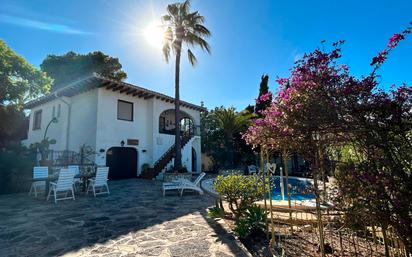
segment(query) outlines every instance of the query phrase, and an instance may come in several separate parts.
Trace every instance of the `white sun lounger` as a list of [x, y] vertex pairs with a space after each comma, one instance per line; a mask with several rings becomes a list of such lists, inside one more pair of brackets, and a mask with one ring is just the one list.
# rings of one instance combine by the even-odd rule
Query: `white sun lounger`
[[201, 195], [204, 193], [199, 184], [201, 180], [206, 175], [203, 171], [196, 179], [194, 182], [191, 181], [187, 179], [179, 179], [172, 182], [166, 182], [162, 184], [163, 197], [164, 195], [165, 197], [166, 191], [173, 190], [179, 190], [180, 192], [180, 196], [182, 196], [185, 189], [186, 190], [190, 190], [197, 191]]
[[166, 191], [175, 190], [181, 190], [182, 186], [180, 181], [177, 181], [173, 182], [165, 182], [162, 184], [162, 188], [163, 196], [167, 195], [166, 194]]
[[181, 190], [180, 194], [182, 197], [184, 190], [191, 190], [196, 191], [201, 195], [203, 195], [204, 192], [203, 191], [200, 187], [200, 182], [206, 174], [203, 172], [196, 178], [197, 179], [193, 182], [187, 179], [180, 179], [181, 185]]

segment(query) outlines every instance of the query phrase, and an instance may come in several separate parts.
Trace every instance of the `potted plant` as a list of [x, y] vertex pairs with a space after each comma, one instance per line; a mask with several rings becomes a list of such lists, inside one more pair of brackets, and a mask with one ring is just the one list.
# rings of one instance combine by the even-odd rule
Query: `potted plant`
[[47, 137], [40, 142], [35, 143], [30, 146], [31, 149], [35, 149], [36, 151], [40, 152], [41, 158], [40, 162], [39, 162], [41, 166], [49, 166], [49, 168], [52, 164], [53, 160], [48, 160], [48, 156], [50, 151], [50, 145], [56, 144], [56, 140], [54, 139], [50, 139]]

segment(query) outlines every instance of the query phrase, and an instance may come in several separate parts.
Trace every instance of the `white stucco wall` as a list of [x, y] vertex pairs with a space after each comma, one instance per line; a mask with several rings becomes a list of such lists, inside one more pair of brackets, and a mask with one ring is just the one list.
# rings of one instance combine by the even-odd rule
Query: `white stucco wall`
[[[53, 106], [55, 109], [55, 115], [58, 121], [57, 123], [52, 123], [49, 127], [46, 137], [56, 140], [56, 144], [50, 146], [50, 149], [55, 150], [64, 150], [66, 147], [66, 140], [68, 108], [60, 99], [56, 99], [34, 108], [30, 110], [30, 116], [28, 138], [22, 142], [27, 146], [33, 143], [39, 142], [43, 139], [46, 127], [53, 118]], [[34, 117], [34, 113], [39, 110], [43, 111], [42, 112], [41, 119], [41, 125], [40, 129], [33, 130]], [[57, 117], [58, 107], [60, 104], [60, 115]]]
[[[103, 88], [98, 90], [97, 118], [96, 137], [96, 150], [104, 149], [106, 153], [109, 148], [119, 146], [121, 145], [121, 141], [125, 142], [125, 147], [132, 147], [137, 149], [138, 153], [138, 165], [137, 174], [140, 174], [142, 164], [147, 163], [151, 164], [152, 160], [150, 153], [152, 146], [152, 137], [147, 137], [147, 135], [150, 131], [151, 123], [146, 121], [151, 121], [150, 112], [150, 101], [145, 100], [142, 98], [133, 97], [132, 95], [121, 94]], [[117, 108], [118, 100], [128, 101], [133, 103], [133, 121], [117, 120]], [[135, 146], [131, 146], [127, 145], [127, 139], [139, 139], [139, 145]], [[95, 161], [101, 165], [105, 165], [105, 153], [104, 153]]]
[[83, 144], [90, 146], [95, 150], [96, 144], [97, 113], [98, 93], [98, 89], [94, 89], [84, 93], [74, 96], [70, 98], [71, 102], [71, 109], [69, 132], [69, 145], [68, 149], [79, 153], [80, 148]]
[[[147, 99], [135, 97], [103, 88], [96, 88], [69, 98], [65, 97], [48, 102], [31, 110], [28, 139], [23, 142], [28, 145], [41, 140], [46, 126], [52, 118], [53, 105], [57, 111], [59, 103], [61, 107], [59, 122], [50, 126], [47, 137], [57, 139], [57, 144], [52, 146], [52, 150], [70, 150], [78, 152], [81, 145], [85, 144], [94, 148], [98, 154], [95, 160], [98, 165], [106, 165], [106, 151], [112, 147], [120, 146], [121, 141], [125, 142], [125, 147], [137, 148], [138, 156], [137, 174], [141, 173], [141, 166], [146, 163], [152, 166], [174, 143], [174, 136], [159, 133], [159, 117], [162, 112], [169, 109], [174, 109], [174, 104], [166, 102], [156, 98]], [[201, 170], [201, 160], [200, 137], [198, 135], [182, 149], [182, 162], [191, 171], [191, 148], [194, 147], [197, 153], [197, 171]], [[117, 108], [118, 100], [133, 102], [133, 121], [117, 120]], [[181, 106], [181, 110], [191, 116], [195, 126], [200, 126], [200, 112]], [[33, 131], [33, 113], [42, 108], [42, 118], [41, 129]], [[138, 139], [140, 143], [136, 146], [127, 146], [127, 139]], [[68, 127], [68, 115], [69, 107], [65, 102], [70, 103], [70, 123]], [[68, 138], [68, 147], [66, 143], [67, 131], [69, 131]], [[101, 148], [105, 151], [100, 153]]]

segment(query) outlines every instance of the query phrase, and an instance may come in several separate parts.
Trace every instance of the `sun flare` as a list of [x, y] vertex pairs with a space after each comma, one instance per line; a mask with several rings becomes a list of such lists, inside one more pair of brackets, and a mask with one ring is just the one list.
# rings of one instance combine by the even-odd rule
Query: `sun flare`
[[164, 33], [160, 24], [153, 22], [152, 22], [148, 24], [144, 30], [144, 36], [147, 42], [151, 45], [155, 47], [161, 47], [163, 43]]

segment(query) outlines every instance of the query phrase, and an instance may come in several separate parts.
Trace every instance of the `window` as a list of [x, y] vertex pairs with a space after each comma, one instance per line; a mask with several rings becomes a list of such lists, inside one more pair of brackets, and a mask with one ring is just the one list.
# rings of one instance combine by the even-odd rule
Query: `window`
[[133, 121], [133, 103], [120, 100], [118, 100], [118, 106], [117, 119], [120, 120]]
[[41, 128], [41, 120], [42, 110], [39, 110], [35, 112], [33, 118], [33, 130], [36, 130]]
[[159, 118], [159, 132], [164, 132], [166, 130], [166, 126], [165, 117], [161, 116]]

